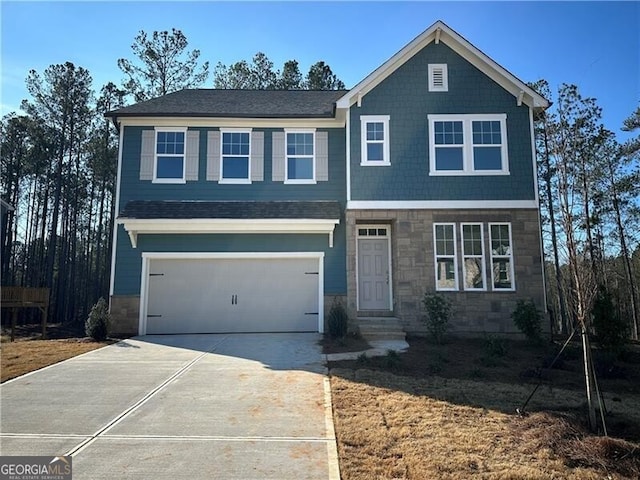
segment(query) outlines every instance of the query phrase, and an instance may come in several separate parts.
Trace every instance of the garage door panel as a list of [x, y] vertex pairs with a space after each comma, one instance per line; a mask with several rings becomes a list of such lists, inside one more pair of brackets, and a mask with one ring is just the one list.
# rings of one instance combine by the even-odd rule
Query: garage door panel
[[210, 333], [235, 332], [318, 331], [319, 279], [317, 258], [275, 258], [271, 259], [151, 259], [149, 267], [147, 321], [147, 333]]

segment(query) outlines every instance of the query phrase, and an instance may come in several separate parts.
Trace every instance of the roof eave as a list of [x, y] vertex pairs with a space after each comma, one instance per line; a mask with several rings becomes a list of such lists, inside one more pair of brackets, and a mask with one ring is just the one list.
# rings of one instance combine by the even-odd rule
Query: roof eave
[[469, 61], [508, 91], [518, 99], [521, 95], [521, 102], [535, 109], [541, 109], [548, 108], [549, 102], [544, 98], [477, 48], [456, 32], [441, 21], [437, 21], [370, 74], [336, 102], [337, 108], [349, 108], [379, 84], [413, 56], [433, 41], [442, 41], [459, 54]]

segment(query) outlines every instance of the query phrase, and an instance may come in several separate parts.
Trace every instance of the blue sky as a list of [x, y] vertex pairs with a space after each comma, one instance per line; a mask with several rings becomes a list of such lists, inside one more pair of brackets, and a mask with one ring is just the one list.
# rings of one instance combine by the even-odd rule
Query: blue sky
[[[227, 64], [243, 59], [249, 60], [258, 50], [266, 53], [279, 69], [288, 58], [298, 60], [304, 73], [313, 62], [323, 59], [350, 88], [437, 20], [442, 20], [485, 53], [524, 81], [546, 78], [554, 90], [563, 82], [578, 84], [583, 95], [595, 97], [602, 108], [605, 126], [618, 133], [621, 140], [628, 137], [619, 131], [622, 121], [637, 107], [640, 95], [640, 2], [249, 2], [124, 2], [41, 2], [0, 0], [1, 30], [1, 79], [0, 102], [3, 115], [18, 108], [22, 99], [29, 97], [23, 82], [31, 68], [41, 72], [51, 64], [70, 61], [89, 70], [93, 77], [95, 91], [108, 81], [119, 83], [123, 77], [116, 64], [118, 57], [132, 58], [131, 45], [137, 32], [179, 28], [186, 34], [191, 48], [201, 49], [201, 59], [210, 61], [212, 67], [219, 61]], [[213, 85], [211, 76], [206, 87]]]

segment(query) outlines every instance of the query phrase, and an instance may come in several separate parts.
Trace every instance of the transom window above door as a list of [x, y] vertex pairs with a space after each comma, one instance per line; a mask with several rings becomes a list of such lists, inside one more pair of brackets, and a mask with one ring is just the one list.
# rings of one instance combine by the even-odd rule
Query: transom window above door
[[384, 237], [388, 235], [388, 228], [384, 227], [369, 226], [365, 227], [358, 227], [358, 237]]
[[250, 153], [251, 131], [226, 131], [222, 130], [221, 155], [221, 168], [220, 183], [250, 183]]

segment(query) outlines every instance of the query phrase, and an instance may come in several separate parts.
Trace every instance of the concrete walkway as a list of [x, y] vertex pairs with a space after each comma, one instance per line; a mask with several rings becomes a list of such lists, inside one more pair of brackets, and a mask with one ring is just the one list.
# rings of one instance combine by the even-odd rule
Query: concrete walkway
[[0, 388], [1, 409], [0, 450], [1, 455], [73, 455], [73, 480], [92, 479], [320, 479], [339, 480], [339, 472], [328, 381], [317, 334], [239, 334], [235, 335], [193, 335], [136, 337], [86, 354], [5, 383]]
[[366, 355], [367, 357], [384, 356], [388, 354], [390, 350], [400, 353], [405, 351], [409, 348], [409, 344], [404, 340], [376, 340], [368, 342], [371, 348], [363, 351], [326, 354], [327, 361], [355, 360], [362, 355]]

